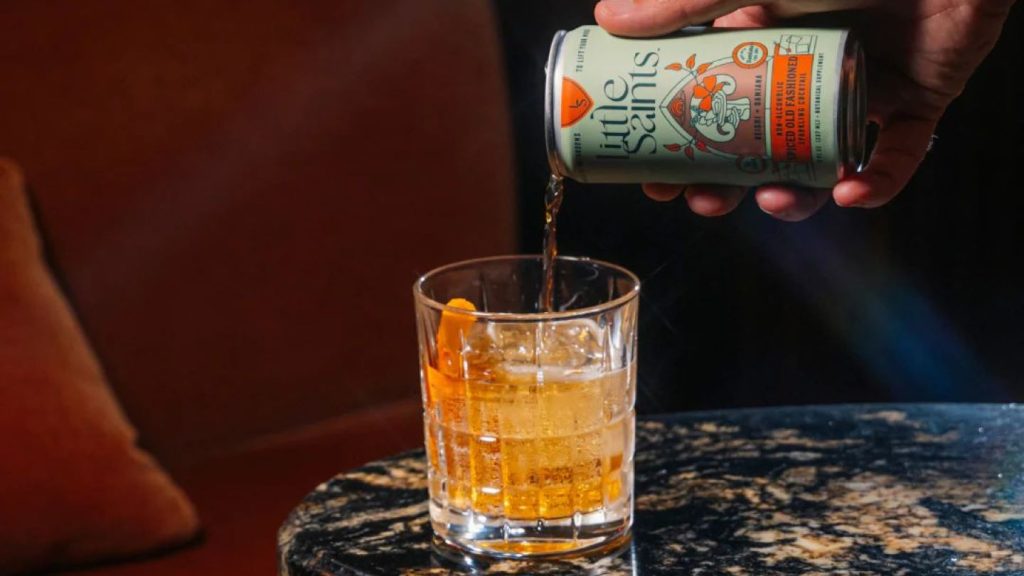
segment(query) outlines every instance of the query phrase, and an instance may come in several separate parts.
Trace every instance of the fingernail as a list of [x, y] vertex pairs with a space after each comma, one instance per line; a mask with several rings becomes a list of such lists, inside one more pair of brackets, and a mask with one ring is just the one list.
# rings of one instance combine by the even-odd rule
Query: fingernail
[[611, 15], [616, 15], [629, 12], [634, 8], [634, 0], [602, 0], [600, 4], [607, 13]]

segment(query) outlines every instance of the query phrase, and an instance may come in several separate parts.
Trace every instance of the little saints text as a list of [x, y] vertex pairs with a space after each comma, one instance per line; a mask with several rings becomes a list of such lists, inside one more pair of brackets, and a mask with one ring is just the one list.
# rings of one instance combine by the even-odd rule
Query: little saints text
[[595, 157], [600, 160], [627, 160], [637, 154], [654, 154], [657, 150], [657, 141], [654, 135], [656, 112], [656, 78], [660, 57], [657, 50], [643, 53], [635, 52], [633, 62], [635, 67], [626, 77], [620, 75], [607, 80], [603, 86], [603, 92], [609, 103], [596, 107], [589, 116], [601, 124], [603, 140], [599, 146], [601, 152]]

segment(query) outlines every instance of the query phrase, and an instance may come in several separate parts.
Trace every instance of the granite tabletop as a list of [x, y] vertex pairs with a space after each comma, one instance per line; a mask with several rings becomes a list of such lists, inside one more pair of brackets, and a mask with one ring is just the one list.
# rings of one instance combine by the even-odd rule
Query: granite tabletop
[[1011, 405], [895, 405], [887, 406], [828, 406], [687, 413], [637, 422], [636, 511], [632, 545], [614, 557], [539, 563], [508, 560], [472, 566], [456, 563], [433, 551], [428, 519], [424, 453], [408, 453], [337, 476], [315, 489], [292, 513], [278, 533], [279, 573], [290, 576], [335, 575], [547, 574], [570, 575], [866, 575], [925, 576], [981, 575], [1024, 576], [1024, 408]]

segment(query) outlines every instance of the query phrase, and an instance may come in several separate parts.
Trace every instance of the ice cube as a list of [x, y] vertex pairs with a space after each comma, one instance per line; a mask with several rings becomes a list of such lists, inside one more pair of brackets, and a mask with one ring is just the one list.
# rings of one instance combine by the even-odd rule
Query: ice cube
[[501, 363], [501, 354], [494, 341], [490, 336], [485, 323], [476, 322], [465, 336], [464, 345], [462, 352], [462, 359], [464, 363], [462, 367], [462, 377], [479, 381], [489, 381], [493, 378], [495, 367]]
[[601, 363], [605, 352], [603, 346], [606, 328], [602, 328], [592, 319], [577, 319], [547, 323], [541, 329], [540, 362], [543, 366], [570, 369], [592, 368]]
[[557, 368], [563, 370], [591, 369], [599, 366], [604, 358], [604, 342], [606, 330], [590, 319], [576, 319], [543, 323], [495, 323], [488, 326], [487, 332], [493, 343], [493, 348], [500, 357], [503, 365], [511, 372], [517, 373], [524, 369], [530, 372], [540, 369]]
[[487, 331], [497, 352], [504, 363], [517, 364], [536, 364], [536, 339], [538, 326], [534, 323], [494, 323], [487, 326]]

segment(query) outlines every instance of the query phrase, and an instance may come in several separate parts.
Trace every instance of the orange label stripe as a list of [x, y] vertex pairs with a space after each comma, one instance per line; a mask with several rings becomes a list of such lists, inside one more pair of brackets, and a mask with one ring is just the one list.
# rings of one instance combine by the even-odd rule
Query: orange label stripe
[[810, 54], [781, 54], [776, 44], [771, 81], [771, 151], [772, 159], [779, 162], [790, 162], [805, 163], [811, 161], [811, 113], [813, 80], [812, 71], [814, 55]]

